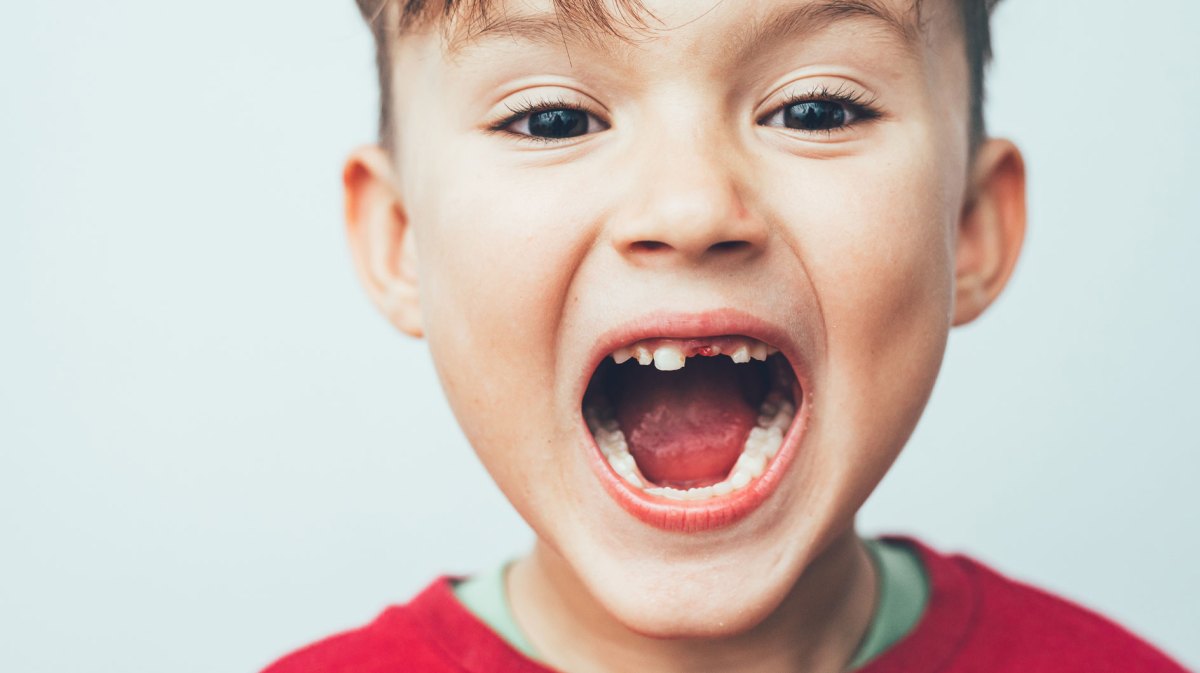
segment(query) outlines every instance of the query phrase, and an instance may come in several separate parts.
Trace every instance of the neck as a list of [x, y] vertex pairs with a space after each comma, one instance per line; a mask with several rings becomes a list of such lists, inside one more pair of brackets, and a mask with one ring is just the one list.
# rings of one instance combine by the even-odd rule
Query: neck
[[594, 600], [562, 557], [539, 541], [531, 554], [512, 566], [507, 581], [514, 617], [544, 662], [557, 669], [574, 673], [603, 673], [634, 670], [677, 671], [721, 671], [743, 673], [838, 673], [846, 668], [868, 627], [874, 610], [877, 579], [868, 553], [852, 528], [834, 540], [804, 572], [780, 605], [764, 621], [744, 632], [715, 639], [658, 639], [641, 635], [624, 627]]

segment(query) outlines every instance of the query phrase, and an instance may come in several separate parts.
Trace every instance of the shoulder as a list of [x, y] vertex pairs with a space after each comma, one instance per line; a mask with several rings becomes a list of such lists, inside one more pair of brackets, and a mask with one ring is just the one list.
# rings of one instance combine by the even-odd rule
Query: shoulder
[[1024, 650], [1027, 656], [1034, 656], [1062, 671], [1069, 661], [1072, 670], [1161, 671], [1165, 673], [1184, 673], [1184, 669], [1145, 641], [1109, 619], [1072, 601], [1025, 583], [1008, 578], [976, 560], [960, 556], [954, 559], [973, 580], [979, 599], [979, 623], [987, 639], [1010, 648]]
[[1024, 673], [1051, 672], [1133, 671], [1151, 673], [1187, 673], [1181, 666], [1137, 636], [1109, 619], [1072, 601], [1028, 584], [1007, 577], [979, 561], [960, 554], [948, 555], [937, 552], [910, 540], [917, 548], [929, 572], [933, 593], [931, 607], [951, 589], [966, 593], [963, 616], [968, 623], [953, 659], [965, 665], [954, 670], [1019, 671]]
[[452, 599], [447, 578], [439, 578], [407, 604], [389, 607], [368, 624], [328, 637], [288, 654], [267, 667], [261, 673], [404, 673], [410, 671], [435, 672], [460, 670], [449, 662], [431, 634], [430, 619], [436, 619], [444, 601]]

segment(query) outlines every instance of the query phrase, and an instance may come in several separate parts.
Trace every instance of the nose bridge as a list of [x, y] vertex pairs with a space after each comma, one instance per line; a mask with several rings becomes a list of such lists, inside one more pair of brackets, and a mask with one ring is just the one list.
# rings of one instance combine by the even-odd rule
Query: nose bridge
[[640, 167], [631, 177], [635, 180], [628, 204], [614, 224], [614, 244], [626, 255], [671, 251], [680, 256], [698, 258], [724, 251], [758, 248], [765, 238], [765, 228], [748, 208], [746, 189], [733, 143], [722, 137], [716, 124], [699, 118], [668, 129], [644, 145], [636, 162]]

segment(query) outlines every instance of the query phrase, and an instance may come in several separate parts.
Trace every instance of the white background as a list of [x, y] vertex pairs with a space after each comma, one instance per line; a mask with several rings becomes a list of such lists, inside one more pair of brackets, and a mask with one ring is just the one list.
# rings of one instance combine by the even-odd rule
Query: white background
[[[404, 600], [439, 572], [475, 570], [525, 549], [531, 536], [478, 466], [447, 411], [423, 345], [398, 336], [373, 311], [354, 281], [341, 235], [338, 171], [346, 149], [373, 137], [376, 99], [371, 45], [352, 2], [59, 0], [7, 3], [0, 13], [0, 646], [0, 671], [252, 671], [311, 639], [366, 621], [388, 602]], [[990, 124], [1025, 147], [1030, 166], [1031, 228], [1025, 255], [1007, 295], [979, 323], [955, 333], [934, 398], [909, 448], [860, 516], [864, 531], [914, 532], [944, 550], [960, 550], [1112, 615], [1193, 667], [1200, 666], [1199, 440], [1196, 425], [1200, 291], [1200, 129], [1200, 4], [1188, 1], [1007, 0], [998, 13]]]

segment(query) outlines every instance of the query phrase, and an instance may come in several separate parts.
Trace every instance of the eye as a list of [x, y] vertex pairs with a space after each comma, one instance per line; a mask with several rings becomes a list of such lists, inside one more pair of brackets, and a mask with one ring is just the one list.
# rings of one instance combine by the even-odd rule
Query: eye
[[590, 125], [589, 116], [583, 111], [571, 109], [556, 109], [536, 112], [528, 114], [515, 125], [519, 128], [524, 125], [528, 135], [547, 138], [566, 138], [579, 136], [588, 132]]
[[860, 100], [860, 96], [841, 91], [830, 92], [825, 89], [793, 98], [759, 121], [761, 125], [794, 129], [805, 132], [817, 132], [832, 133], [879, 117], [880, 113], [869, 103]]
[[561, 102], [548, 102], [536, 104], [527, 103], [515, 108], [509, 108], [512, 114], [492, 127], [492, 130], [520, 136], [526, 139], [545, 142], [568, 139], [607, 129], [609, 127], [594, 115], [575, 105]]
[[790, 128], [813, 131], [833, 130], [846, 125], [848, 118], [853, 120], [853, 113], [848, 113], [844, 106], [832, 101], [815, 100], [795, 103], [782, 109], [784, 125]]

